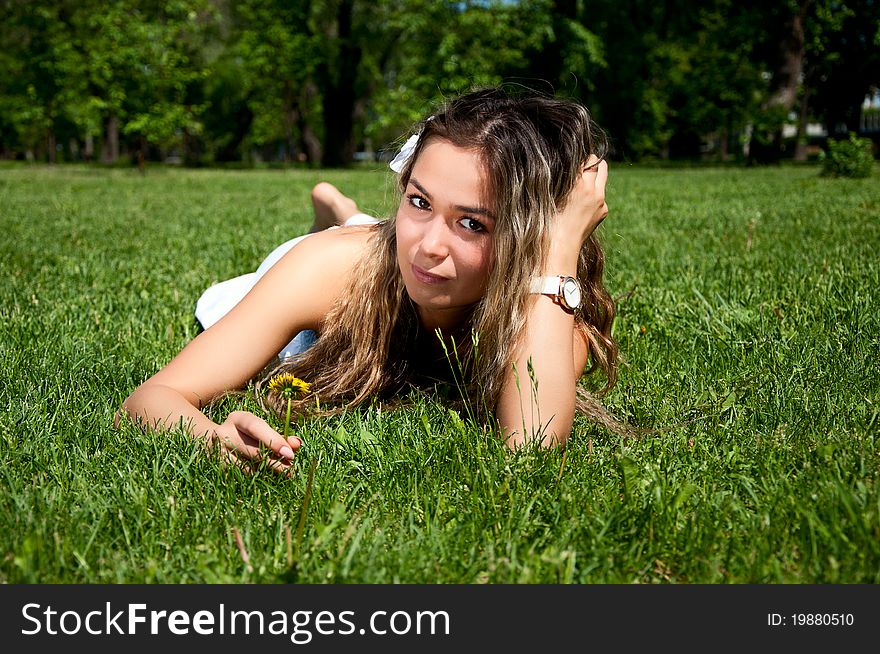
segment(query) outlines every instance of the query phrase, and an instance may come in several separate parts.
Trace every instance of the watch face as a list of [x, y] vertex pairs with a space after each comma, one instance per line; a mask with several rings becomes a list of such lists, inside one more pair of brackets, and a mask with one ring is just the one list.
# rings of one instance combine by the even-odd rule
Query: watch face
[[581, 299], [581, 294], [579, 286], [575, 279], [569, 277], [563, 282], [562, 289], [562, 298], [566, 305], [571, 309], [576, 309], [580, 307]]

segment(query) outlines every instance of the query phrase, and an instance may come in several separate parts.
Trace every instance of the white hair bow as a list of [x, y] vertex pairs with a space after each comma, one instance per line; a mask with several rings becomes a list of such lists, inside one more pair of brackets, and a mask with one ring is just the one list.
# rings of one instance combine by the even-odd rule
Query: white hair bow
[[394, 172], [399, 174], [407, 163], [414, 151], [419, 139], [420, 134], [412, 134], [392, 160], [389, 165]]

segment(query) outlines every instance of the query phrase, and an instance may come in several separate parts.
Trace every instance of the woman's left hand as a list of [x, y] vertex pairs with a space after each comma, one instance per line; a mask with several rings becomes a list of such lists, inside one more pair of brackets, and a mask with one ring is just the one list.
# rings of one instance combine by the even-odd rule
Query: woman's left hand
[[606, 160], [600, 160], [592, 154], [579, 179], [567, 198], [564, 206], [556, 217], [551, 244], [552, 250], [565, 252], [576, 255], [586, 241], [596, 228], [608, 214], [608, 207], [605, 201], [605, 189], [608, 171], [608, 166]]

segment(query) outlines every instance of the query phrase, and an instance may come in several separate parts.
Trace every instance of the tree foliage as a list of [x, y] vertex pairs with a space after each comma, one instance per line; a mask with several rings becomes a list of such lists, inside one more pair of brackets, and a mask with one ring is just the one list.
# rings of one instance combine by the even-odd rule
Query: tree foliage
[[856, 131], [864, 95], [880, 87], [880, 8], [877, 0], [664, 0], [464, 0], [0, 0], [0, 156], [54, 160], [56, 156], [114, 161], [121, 153], [136, 161], [178, 155], [192, 163], [271, 159], [337, 166], [349, 164], [357, 151], [379, 151], [402, 139], [424, 110], [447, 96], [477, 85], [518, 84], [583, 100], [612, 138], [615, 156], [626, 159], [714, 156], [772, 162], [787, 153], [782, 126], [796, 122], [801, 146], [807, 119], [822, 121], [831, 135]]

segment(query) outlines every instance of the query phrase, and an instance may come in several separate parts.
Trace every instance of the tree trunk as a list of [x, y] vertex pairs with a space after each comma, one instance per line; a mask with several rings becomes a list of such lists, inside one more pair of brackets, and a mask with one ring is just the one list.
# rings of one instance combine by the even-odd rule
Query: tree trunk
[[235, 121], [233, 134], [229, 141], [215, 154], [215, 160], [222, 162], [235, 160], [238, 156], [237, 152], [242, 142], [250, 130], [254, 116], [246, 101], [238, 104], [234, 115]]
[[296, 109], [294, 105], [293, 94], [290, 80], [285, 80], [284, 85], [284, 123], [285, 145], [284, 162], [289, 163], [293, 158], [294, 153], [296, 149], [293, 132], [293, 128], [296, 118]]
[[805, 0], [797, 14], [792, 15], [786, 23], [783, 37], [780, 43], [778, 66], [773, 75], [773, 90], [766, 104], [770, 106], [781, 106], [788, 110], [793, 108], [797, 100], [798, 90], [803, 69], [804, 49], [804, 22], [811, 0]]
[[186, 126], [183, 130], [183, 163], [187, 166], [198, 166], [201, 161], [201, 143], [197, 136], [192, 133]]
[[112, 115], [105, 121], [105, 136], [101, 151], [101, 162], [107, 164], [117, 163], [119, 156], [118, 120], [116, 116]]
[[85, 137], [85, 141], [84, 150], [83, 154], [86, 161], [91, 162], [94, 156], [94, 139], [92, 134], [87, 134]]
[[325, 167], [342, 167], [350, 164], [354, 154], [353, 134], [356, 97], [355, 87], [362, 51], [352, 40], [352, 17], [354, 0], [341, 0], [337, 14], [337, 25], [339, 44], [339, 54], [334, 79], [327, 80], [327, 86], [323, 95], [324, 149], [322, 163]]
[[353, 117], [355, 101], [354, 90], [351, 86], [345, 84], [329, 89], [325, 92], [323, 101], [325, 138], [322, 164], [326, 167], [343, 167], [349, 165], [353, 159], [354, 149], [353, 136], [354, 122]]
[[[785, 22], [779, 45], [779, 54], [776, 67], [773, 73], [771, 92], [763, 108], [768, 111], [781, 107], [787, 114], [796, 103], [803, 70], [805, 43], [804, 24], [812, 0], [802, 0], [799, 11], [789, 17]], [[774, 127], [772, 133], [766, 135], [766, 143], [758, 157], [768, 163], [780, 161], [782, 155], [783, 147], [782, 124]]]
[[573, 71], [564, 69], [564, 55], [567, 41], [571, 38], [571, 29], [568, 22], [577, 20], [577, 0], [554, 0], [551, 18], [552, 24], [553, 42], [546, 44], [541, 56], [536, 58], [538, 67], [538, 78], [548, 80], [553, 86], [562, 85], [566, 82]]
[[138, 167], [139, 171], [143, 176], [145, 173], [145, 161], [147, 142], [146, 144], [146, 139], [142, 136], [140, 139], [140, 146], [138, 152]]
[[[297, 123], [299, 131], [301, 144], [300, 143], [301, 150], [305, 153], [307, 161], [310, 163], [317, 164], [321, 162], [323, 157], [323, 150], [322, 145], [304, 111], [300, 109], [297, 114]], [[318, 92], [317, 88], [312, 80], [308, 80], [303, 87], [301, 94], [300, 108], [310, 106], [313, 98], [317, 96]]]
[[47, 145], [48, 153], [47, 151], [48, 161], [49, 164], [56, 164], [56, 140], [53, 125], [52, 127], [51, 123], [47, 130]]
[[810, 92], [809, 87], [805, 86], [802, 94], [799, 113], [794, 160], [802, 162], [806, 162], [808, 157], [807, 148], [807, 140], [808, 138], [806, 133], [808, 121], [808, 111]]

